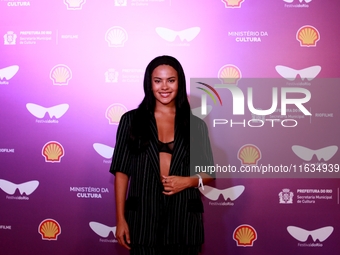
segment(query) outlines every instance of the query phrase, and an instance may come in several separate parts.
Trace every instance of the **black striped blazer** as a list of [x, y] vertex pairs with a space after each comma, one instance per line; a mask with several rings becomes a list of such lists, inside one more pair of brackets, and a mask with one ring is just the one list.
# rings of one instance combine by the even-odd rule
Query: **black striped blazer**
[[[163, 189], [160, 175], [157, 128], [155, 119], [150, 120], [150, 125], [152, 132], [152, 137], [149, 145], [146, 151], [137, 155], [130, 152], [127, 145], [127, 140], [129, 136], [129, 128], [136, 113], [135, 109], [124, 114], [121, 118], [117, 132], [115, 149], [110, 170], [114, 175], [117, 171], [124, 173], [130, 177], [130, 181], [127, 199], [125, 206], [125, 215], [129, 228], [131, 243], [132, 244], [153, 246], [157, 243], [195, 245], [202, 244], [204, 240], [204, 233], [202, 217], [203, 206], [198, 188], [189, 188], [168, 197], [162, 193]], [[194, 116], [190, 123], [191, 136], [195, 144], [195, 150], [199, 155], [192, 156], [191, 160], [199, 159], [201, 164], [213, 165], [213, 159], [206, 124], [200, 119]], [[174, 150], [172, 156], [169, 175], [186, 176], [190, 176], [190, 145], [184, 143], [184, 140], [175, 127]]]

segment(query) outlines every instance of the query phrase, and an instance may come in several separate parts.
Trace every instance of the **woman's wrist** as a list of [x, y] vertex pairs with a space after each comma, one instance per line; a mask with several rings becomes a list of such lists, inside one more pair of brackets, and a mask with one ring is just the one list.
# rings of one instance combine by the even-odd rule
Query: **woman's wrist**
[[123, 214], [117, 214], [116, 218], [118, 223], [118, 221], [125, 221], [125, 215]]
[[198, 187], [199, 181], [199, 179], [197, 175], [192, 176], [188, 177], [189, 179], [189, 187], [194, 187], [194, 188]]

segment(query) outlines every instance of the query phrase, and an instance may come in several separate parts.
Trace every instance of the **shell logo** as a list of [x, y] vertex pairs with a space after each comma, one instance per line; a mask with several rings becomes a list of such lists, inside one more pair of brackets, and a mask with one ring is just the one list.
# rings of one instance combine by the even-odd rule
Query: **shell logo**
[[236, 66], [231, 64], [227, 64], [227, 65], [222, 66], [218, 72], [218, 77], [223, 84], [232, 85], [237, 85], [238, 81], [241, 79], [242, 75], [240, 69]]
[[59, 143], [55, 141], [50, 141], [44, 145], [42, 150], [42, 154], [45, 158], [45, 162], [47, 162], [56, 163], [54, 162], [60, 163], [61, 159], [64, 155], [64, 150], [63, 146]]
[[237, 246], [242, 246], [244, 247], [249, 246], [253, 246], [254, 241], [257, 240], [257, 233], [255, 229], [252, 226], [244, 224], [239, 226], [234, 230], [233, 234], [233, 238], [236, 242]]
[[220, 0], [225, 4], [225, 8], [241, 8], [241, 4], [246, 0]]
[[40, 224], [38, 228], [38, 231], [41, 235], [43, 240], [57, 240], [58, 235], [62, 234], [61, 233], [61, 229], [60, 224], [56, 221], [52, 219], [44, 219]]
[[252, 144], [246, 144], [241, 147], [238, 152], [238, 159], [241, 161], [242, 165], [257, 165], [257, 163], [261, 158], [261, 153], [260, 149], [256, 146]]
[[68, 66], [61, 64], [60, 64], [53, 67], [50, 72], [50, 78], [53, 82], [53, 85], [68, 85], [69, 80], [72, 78], [72, 74], [71, 70]]
[[111, 124], [118, 125], [121, 117], [126, 111], [127, 113], [127, 109], [124, 105], [117, 103], [110, 105], [107, 109], [105, 115], [105, 117], [109, 120], [109, 124]]
[[302, 27], [297, 31], [296, 38], [300, 43], [300, 46], [303, 47], [315, 47], [317, 42], [320, 40], [320, 34], [318, 30], [315, 27], [308, 25]]
[[64, 4], [67, 6], [67, 10], [81, 10], [83, 5], [86, 3], [86, 0], [64, 0]]
[[124, 43], [127, 41], [128, 37], [126, 30], [124, 28], [117, 26], [113, 26], [115, 27], [112, 27], [107, 31], [105, 35], [105, 39], [108, 43], [108, 46], [111, 47], [124, 47]]

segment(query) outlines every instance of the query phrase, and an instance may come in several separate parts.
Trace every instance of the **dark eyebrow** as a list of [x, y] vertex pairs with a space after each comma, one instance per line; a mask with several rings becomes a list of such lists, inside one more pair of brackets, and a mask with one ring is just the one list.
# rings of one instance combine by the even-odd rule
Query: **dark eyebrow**
[[[166, 78], [169, 79], [176, 79], [176, 77], [174, 76], [172, 77]], [[153, 79], [161, 79], [163, 78], [157, 77], [153, 77]]]

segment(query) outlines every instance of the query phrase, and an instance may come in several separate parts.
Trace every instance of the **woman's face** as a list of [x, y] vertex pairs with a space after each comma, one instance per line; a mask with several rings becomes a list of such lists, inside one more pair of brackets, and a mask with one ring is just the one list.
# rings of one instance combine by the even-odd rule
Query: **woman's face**
[[154, 96], [156, 100], [156, 105], [159, 104], [170, 106], [175, 106], [175, 99], [177, 95], [178, 91], [178, 75], [176, 70], [172, 66], [168, 65], [160, 65], [154, 69], [151, 76], [152, 82], [152, 89]]

